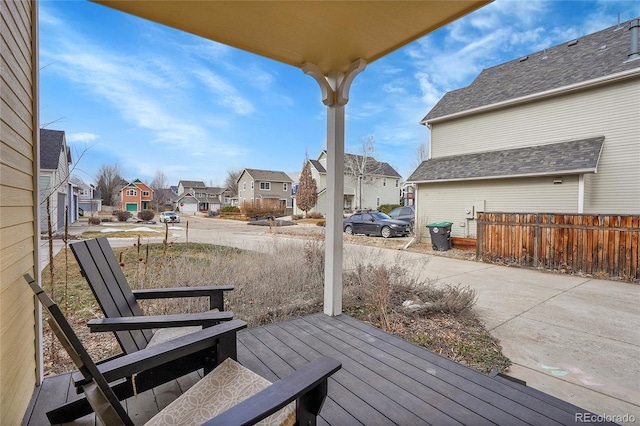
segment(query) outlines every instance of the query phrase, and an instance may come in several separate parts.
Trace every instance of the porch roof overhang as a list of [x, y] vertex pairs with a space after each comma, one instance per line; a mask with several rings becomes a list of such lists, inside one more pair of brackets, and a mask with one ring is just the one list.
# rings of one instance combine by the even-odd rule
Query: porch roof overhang
[[325, 75], [332, 71], [346, 72], [353, 61], [361, 58], [370, 63], [395, 50], [485, 5], [492, 0], [426, 1], [370, 1], [366, 0], [346, 1], [209, 1], [176, 0], [92, 0], [98, 3], [143, 18], [297, 67], [307, 62], [315, 64]]
[[544, 145], [443, 157], [424, 161], [409, 178], [407, 182], [412, 184], [512, 178], [547, 176], [558, 176], [576, 174], [596, 173], [598, 164], [604, 144], [605, 136], [599, 136], [590, 138]]
[[353, 80], [367, 65], [387, 54], [491, 2], [493, 0], [374, 1], [368, 0], [336, 1], [261, 1], [127, 0], [92, 0], [97, 3], [218, 42], [297, 67], [316, 80], [321, 90], [323, 104], [327, 106], [327, 213], [325, 241], [325, 295], [324, 312], [330, 315], [339, 315], [342, 309], [342, 233], [345, 108], [349, 98], [349, 89]]

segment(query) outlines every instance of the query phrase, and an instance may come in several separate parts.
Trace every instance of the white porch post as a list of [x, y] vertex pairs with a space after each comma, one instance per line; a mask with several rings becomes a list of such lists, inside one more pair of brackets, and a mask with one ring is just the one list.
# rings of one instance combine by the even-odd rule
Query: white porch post
[[309, 63], [303, 64], [302, 68], [305, 73], [313, 77], [319, 83], [322, 93], [322, 101], [327, 107], [327, 209], [325, 243], [324, 313], [331, 316], [342, 314], [342, 289], [343, 233], [342, 229], [344, 186], [344, 145], [345, 123], [345, 109], [351, 84], [356, 75], [365, 69], [366, 63], [363, 59], [358, 59], [352, 63], [347, 73], [333, 71], [325, 75], [316, 65]]

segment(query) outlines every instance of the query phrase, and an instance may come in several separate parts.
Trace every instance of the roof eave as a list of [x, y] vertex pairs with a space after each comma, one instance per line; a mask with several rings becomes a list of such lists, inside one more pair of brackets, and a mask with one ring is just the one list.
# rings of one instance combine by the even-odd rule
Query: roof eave
[[546, 98], [556, 96], [587, 89], [610, 83], [640, 76], [640, 67], [632, 69], [598, 78], [533, 94], [496, 103], [466, 110], [430, 119], [424, 119], [418, 123], [427, 126], [436, 123], [441, 122], [476, 114], [482, 113], [509, 106], [535, 101]]
[[555, 171], [524, 174], [504, 175], [482, 176], [463, 178], [437, 179], [431, 180], [407, 180], [407, 183], [415, 184], [432, 183], [457, 182], [466, 181], [489, 180], [501, 179], [533, 177], [556, 176], [561, 176], [597, 173], [597, 166], [593, 168], [566, 170]]

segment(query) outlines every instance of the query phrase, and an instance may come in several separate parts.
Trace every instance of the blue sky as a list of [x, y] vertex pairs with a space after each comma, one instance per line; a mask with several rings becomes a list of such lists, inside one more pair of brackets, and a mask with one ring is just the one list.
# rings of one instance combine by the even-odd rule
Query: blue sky
[[[222, 185], [229, 170], [248, 168], [300, 172], [306, 155], [315, 159], [325, 147], [326, 119], [317, 82], [296, 68], [137, 18], [87, 1], [40, 0], [40, 127], [64, 131], [76, 164], [73, 174], [91, 183], [101, 165], [120, 164], [124, 179], [150, 182], [158, 169], [166, 175], [169, 184], [177, 184], [179, 180], [200, 180], [211, 186]], [[481, 70], [617, 24], [619, 12], [622, 22], [640, 16], [640, 1], [497, 1], [371, 64], [353, 81], [347, 112], [345, 151], [358, 154], [364, 138], [374, 136], [376, 159], [390, 163], [405, 179], [413, 171], [418, 147], [429, 140], [428, 129], [418, 123], [446, 92], [467, 86]]]

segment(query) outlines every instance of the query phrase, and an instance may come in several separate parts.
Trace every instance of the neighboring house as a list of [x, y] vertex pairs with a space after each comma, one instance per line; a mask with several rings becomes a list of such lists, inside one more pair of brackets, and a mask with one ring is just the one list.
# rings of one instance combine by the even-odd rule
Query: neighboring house
[[96, 189], [95, 185], [90, 183], [86, 183], [76, 176], [72, 176], [70, 180], [78, 187], [78, 200], [79, 198], [78, 206], [82, 211], [85, 216], [92, 216], [102, 210], [102, 200], [100, 191]]
[[231, 191], [226, 188], [214, 187], [208, 187], [201, 181], [186, 181], [181, 180], [178, 185], [177, 189], [178, 195], [175, 199], [174, 206], [178, 208], [180, 212], [184, 213], [207, 212], [218, 212], [222, 207], [231, 205]]
[[120, 205], [122, 209], [133, 213], [148, 209], [152, 209], [153, 191], [150, 187], [138, 179], [125, 185], [119, 192]]
[[72, 163], [71, 154], [66, 142], [64, 131], [44, 129], [40, 129], [40, 171], [39, 182], [40, 228], [42, 233], [46, 233], [48, 228], [47, 205], [47, 197], [49, 201], [49, 213], [51, 217], [51, 225], [53, 233], [65, 227], [65, 212], [67, 215], [68, 223], [72, 223], [78, 220], [78, 194], [76, 185], [69, 181], [70, 171], [69, 167]]
[[453, 221], [452, 236], [476, 238], [476, 219], [479, 212], [640, 214], [640, 53], [631, 51], [630, 46], [638, 47], [638, 26], [630, 32], [630, 22], [622, 24], [482, 71], [470, 86], [447, 93], [421, 121], [431, 129], [430, 159], [422, 162], [407, 181], [416, 185], [416, 218], [419, 230], [430, 222]]
[[238, 186], [238, 201], [240, 205], [247, 203], [251, 204], [255, 204], [259, 203], [263, 200], [279, 200], [282, 207], [291, 209], [293, 206], [292, 187], [293, 183], [292, 179], [285, 173], [281, 171], [275, 171], [251, 169], [244, 169], [237, 180]]
[[[401, 177], [397, 171], [387, 163], [378, 161], [372, 157], [367, 157], [351, 154], [345, 154], [344, 189], [343, 204], [344, 210], [367, 209], [377, 210], [381, 205], [390, 204], [399, 204], [401, 196], [401, 190], [400, 185]], [[316, 182], [318, 193], [318, 200], [316, 206], [309, 212], [318, 212], [326, 215], [327, 171], [327, 153], [324, 149], [316, 160], [308, 160], [310, 164], [312, 175]], [[354, 165], [360, 165], [361, 174], [354, 170]]]

